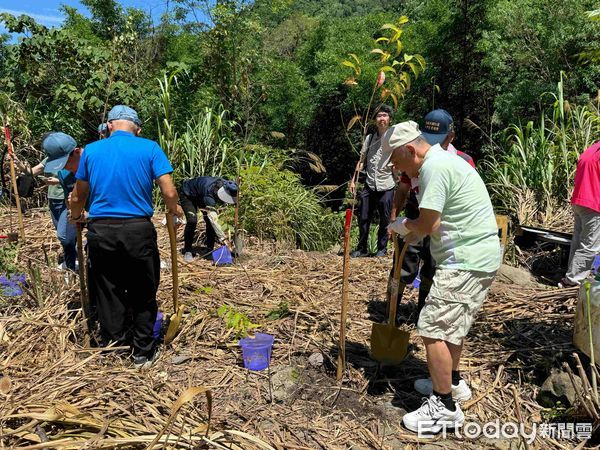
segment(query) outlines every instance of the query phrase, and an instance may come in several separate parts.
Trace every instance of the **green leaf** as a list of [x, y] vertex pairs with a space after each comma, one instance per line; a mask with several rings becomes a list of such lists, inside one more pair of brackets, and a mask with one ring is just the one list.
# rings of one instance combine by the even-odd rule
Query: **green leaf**
[[380, 68], [380, 71], [386, 72], [390, 72], [397, 73], [396, 70], [392, 66], [388, 65]]
[[356, 65], [353, 63], [347, 60], [343, 60], [341, 64], [345, 66], [349, 67], [355, 70], [356, 72]]

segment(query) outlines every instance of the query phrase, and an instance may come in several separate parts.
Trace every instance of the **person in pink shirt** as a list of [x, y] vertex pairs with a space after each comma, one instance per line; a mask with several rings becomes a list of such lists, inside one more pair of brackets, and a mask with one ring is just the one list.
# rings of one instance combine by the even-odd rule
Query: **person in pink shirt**
[[573, 237], [571, 243], [568, 270], [564, 278], [559, 282], [559, 287], [567, 287], [579, 285], [590, 273], [592, 268], [594, 259], [600, 252], [600, 141], [592, 145], [580, 155], [575, 175], [574, 189], [571, 201], [575, 220]]

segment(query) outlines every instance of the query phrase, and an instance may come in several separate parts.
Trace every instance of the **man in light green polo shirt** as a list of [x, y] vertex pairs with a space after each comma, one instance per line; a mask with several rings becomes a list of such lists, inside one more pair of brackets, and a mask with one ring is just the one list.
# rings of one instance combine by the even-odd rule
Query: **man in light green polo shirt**
[[444, 429], [459, 426], [464, 422], [464, 415], [456, 402], [468, 400], [472, 392], [460, 376], [459, 365], [463, 342], [501, 264], [501, 254], [494, 212], [486, 187], [475, 169], [463, 159], [443, 150], [439, 144], [432, 146], [423, 138], [416, 122], [408, 121], [399, 124], [387, 131], [383, 145], [392, 155], [391, 161], [396, 170], [404, 172], [411, 178], [419, 177], [419, 216], [415, 221], [400, 217], [388, 227], [403, 239], [416, 240], [426, 235], [431, 235], [431, 252], [437, 266], [432, 288], [418, 319], [417, 330], [425, 345], [430, 378], [415, 381], [415, 390], [430, 396], [420, 408], [404, 416], [403, 423], [410, 430], [421, 433], [438, 433]]

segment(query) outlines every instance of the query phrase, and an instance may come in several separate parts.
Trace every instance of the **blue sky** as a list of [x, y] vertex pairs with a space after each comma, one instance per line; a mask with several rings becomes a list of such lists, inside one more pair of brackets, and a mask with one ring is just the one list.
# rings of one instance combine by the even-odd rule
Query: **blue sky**
[[[26, 14], [33, 17], [38, 22], [48, 27], [60, 25], [63, 18], [59, 7], [64, 4], [78, 8], [83, 12], [86, 11], [81, 5], [78, 0], [0, 0], [0, 12], [7, 12], [15, 15]], [[118, 0], [120, 4], [126, 7], [130, 6], [139, 8], [151, 13], [154, 18], [158, 19], [160, 15], [166, 8], [169, 0]], [[0, 26], [0, 32], [4, 31]]]

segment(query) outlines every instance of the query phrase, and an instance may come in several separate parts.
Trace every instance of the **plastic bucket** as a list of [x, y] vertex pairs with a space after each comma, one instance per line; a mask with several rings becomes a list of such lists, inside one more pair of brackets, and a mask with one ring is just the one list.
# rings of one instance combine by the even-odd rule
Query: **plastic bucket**
[[250, 370], [259, 371], [266, 369], [269, 366], [272, 348], [274, 340], [274, 336], [264, 333], [256, 333], [253, 338], [244, 338], [239, 340], [239, 345], [241, 346], [243, 355], [244, 367]]
[[600, 254], [595, 256], [593, 264], [593, 273], [600, 272]]
[[231, 253], [226, 245], [223, 245], [212, 252], [212, 259], [216, 265], [229, 265], [233, 263], [233, 258]]

